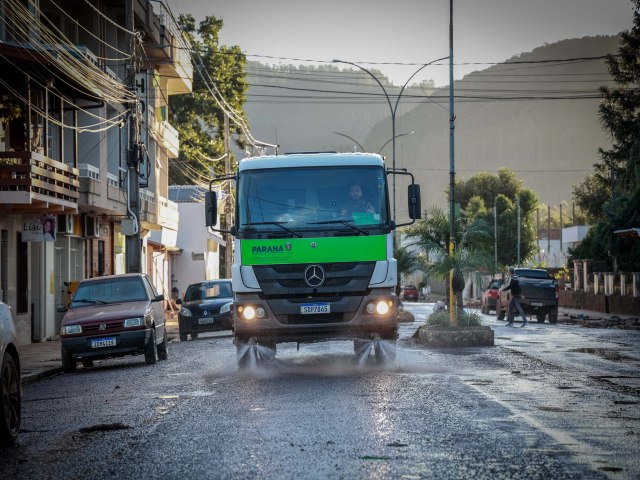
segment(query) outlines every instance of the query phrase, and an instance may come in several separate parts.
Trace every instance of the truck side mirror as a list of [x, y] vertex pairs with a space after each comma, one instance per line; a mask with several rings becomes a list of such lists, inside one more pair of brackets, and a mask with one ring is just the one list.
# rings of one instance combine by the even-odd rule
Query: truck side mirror
[[205, 223], [207, 227], [212, 227], [216, 225], [217, 221], [217, 196], [215, 191], [210, 190], [205, 193]]
[[420, 185], [411, 183], [408, 187], [408, 207], [409, 217], [413, 220], [421, 218], [421, 206]]

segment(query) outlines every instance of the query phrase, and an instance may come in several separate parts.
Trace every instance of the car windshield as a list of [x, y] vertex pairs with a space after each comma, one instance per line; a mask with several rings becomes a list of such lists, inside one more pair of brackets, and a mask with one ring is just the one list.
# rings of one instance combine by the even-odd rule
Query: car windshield
[[74, 295], [70, 308], [76, 308], [93, 304], [107, 304], [148, 300], [148, 296], [143, 284], [142, 279], [138, 277], [126, 277], [101, 280], [96, 280], [80, 283], [77, 290]]
[[233, 296], [231, 283], [227, 282], [222, 283], [207, 283], [191, 285], [186, 291], [184, 301], [196, 301], [205, 299], [226, 298], [230, 298]]
[[501, 281], [503, 280], [493, 280], [490, 284], [488, 288], [493, 289], [499, 289], [503, 282]]
[[357, 167], [305, 167], [285, 169], [270, 169], [245, 171], [240, 174], [238, 186], [238, 218], [239, 228], [242, 232], [271, 233], [290, 236], [299, 234], [304, 231], [341, 231], [348, 230], [362, 234], [369, 234], [362, 228], [381, 227], [388, 225], [388, 211], [386, 187], [386, 176], [383, 168], [377, 166]]

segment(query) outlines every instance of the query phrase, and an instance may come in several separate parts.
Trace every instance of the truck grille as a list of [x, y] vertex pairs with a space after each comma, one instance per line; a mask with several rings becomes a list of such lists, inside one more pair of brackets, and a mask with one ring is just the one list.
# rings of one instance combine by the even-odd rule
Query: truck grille
[[325, 271], [325, 282], [319, 287], [313, 288], [308, 286], [304, 279], [304, 271], [310, 264], [273, 265], [267, 266], [254, 266], [254, 272], [262, 290], [267, 295], [285, 295], [289, 296], [317, 294], [330, 294], [339, 290], [341, 294], [360, 293], [367, 291], [375, 266], [375, 262], [349, 262], [347, 263], [324, 263], [320, 264]]

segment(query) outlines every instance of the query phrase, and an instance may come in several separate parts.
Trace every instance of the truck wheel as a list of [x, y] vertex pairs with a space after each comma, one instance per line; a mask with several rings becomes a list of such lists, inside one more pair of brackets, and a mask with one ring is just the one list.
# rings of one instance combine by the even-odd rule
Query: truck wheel
[[380, 365], [386, 364], [390, 364], [394, 362], [396, 357], [396, 340], [379, 340], [374, 343], [374, 353], [376, 362]]
[[364, 353], [364, 352], [371, 342], [370, 340], [355, 340], [353, 341], [354, 353], [358, 356], [359, 356]]
[[536, 318], [539, 323], [544, 323], [546, 315], [544, 314], [536, 314]]
[[244, 341], [236, 341], [237, 361], [238, 366], [240, 369], [244, 369], [250, 366], [254, 353], [252, 352], [253, 346]]
[[258, 360], [265, 361], [270, 361], [274, 360], [276, 356], [277, 348], [276, 343], [272, 341], [259, 341], [258, 345], [264, 348], [257, 349], [258, 355]]
[[61, 350], [62, 365], [64, 373], [72, 373], [76, 371], [76, 362], [74, 358], [63, 348]]
[[499, 302], [497, 302], [496, 305], [496, 316], [497, 320], [504, 320], [506, 312], [502, 310], [501, 306]]
[[558, 311], [557, 309], [549, 312], [549, 323], [552, 324], [556, 324], [558, 320]]
[[151, 334], [149, 340], [147, 344], [144, 349], [145, 364], [150, 365], [157, 363], [158, 358], [158, 350], [156, 342], [155, 329], [152, 325]]

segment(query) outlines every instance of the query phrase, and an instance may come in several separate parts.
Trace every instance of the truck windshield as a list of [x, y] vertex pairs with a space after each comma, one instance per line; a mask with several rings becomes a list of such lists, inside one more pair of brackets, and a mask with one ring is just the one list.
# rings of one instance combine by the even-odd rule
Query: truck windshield
[[328, 230], [346, 230], [360, 234], [377, 227], [388, 227], [388, 209], [386, 175], [383, 168], [376, 166], [358, 167], [305, 167], [285, 169], [271, 169], [244, 171], [240, 173], [237, 194], [238, 210], [238, 226], [240, 230], [254, 229], [259, 232], [272, 232], [287, 233], [283, 227], [293, 232]]

